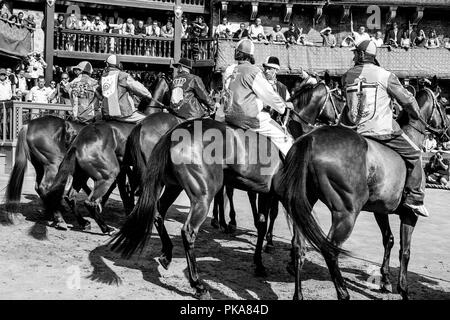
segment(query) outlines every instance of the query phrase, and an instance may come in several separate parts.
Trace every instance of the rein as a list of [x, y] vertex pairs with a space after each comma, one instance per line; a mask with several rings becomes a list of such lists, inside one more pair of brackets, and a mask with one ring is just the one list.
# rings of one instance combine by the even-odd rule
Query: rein
[[[447, 123], [447, 124], [446, 126], [445, 124], [443, 129], [438, 129], [431, 126], [427, 123], [430, 123], [433, 115], [436, 109], [437, 109], [443, 123], [444, 124], [446, 123], [445, 118], [447, 117], [442, 113], [439, 102], [437, 101], [437, 97], [432, 90], [426, 87], [425, 86], [424, 90], [431, 98], [433, 103], [432, 110], [430, 116], [428, 120], [425, 124], [425, 128], [434, 134], [438, 136], [439, 140], [445, 137], [450, 140], [450, 138], [448, 134], [447, 133], [449, 126], [450, 128], [450, 123]], [[411, 126], [411, 127], [420, 132], [418, 129], [413, 126]]]

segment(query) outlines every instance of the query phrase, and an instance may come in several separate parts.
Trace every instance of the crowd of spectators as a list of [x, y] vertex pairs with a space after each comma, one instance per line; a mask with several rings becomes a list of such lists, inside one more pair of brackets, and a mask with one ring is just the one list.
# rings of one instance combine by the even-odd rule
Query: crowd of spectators
[[[450, 49], [450, 38], [442, 42], [434, 29], [430, 30], [427, 36], [424, 30], [412, 25], [410, 25], [401, 30], [396, 22], [383, 34], [380, 30], [376, 30], [372, 35], [368, 33], [365, 27], [361, 26], [355, 31], [352, 21], [350, 27], [350, 33], [346, 34], [339, 43], [331, 27], [326, 27], [318, 32], [322, 38], [322, 45], [329, 47], [350, 47], [364, 40], [373, 40], [378, 47], [402, 48], [407, 50], [414, 47], [421, 47], [430, 49], [442, 47]], [[310, 46], [316, 45], [308, 39], [308, 35], [303, 32], [303, 28], [301, 28], [294, 23], [290, 23], [286, 31], [283, 32], [280, 24], [275, 25], [268, 33], [267, 28], [263, 26], [261, 18], [256, 18], [255, 23], [248, 25], [245, 23], [240, 23], [239, 29], [232, 33], [233, 28], [226, 17], [222, 17], [222, 22], [215, 28], [214, 37], [221, 39], [229, 39], [238, 40], [244, 38], [248, 38], [256, 42], [282, 44], [294, 44]]]
[[[86, 15], [82, 15], [80, 20], [74, 12], [66, 18], [64, 14], [59, 14], [55, 24], [56, 30], [75, 30], [97, 32], [110, 33], [128, 35], [150, 36], [154, 37], [173, 38], [174, 34], [173, 18], [169, 18], [164, 24], [150, 17], [145, 21], [131, 18], [124, 19], [120, 17], [118, 11], [114, 11], [113, 16], [104, 18], [101, 13], [93, 17]], [[190, 23], [186, 17], [182, 17], [182, 39], [195, 38], [206, 38], [209, 34], [209, 28], [202, 16], [198, 16], [195, 20]]]
[[9, 12], [5, 10], [1, 13], [0, 18], [3, 22], [9, 23], [10, 25], [14, 25], [20, 27], [25, 27], [33, 31], [36, 29], [36, 24], [34, 16], [32, 14], [28, 15], [25, 19], [25, 16], [23, 12], [20, 12], [16, 15]]

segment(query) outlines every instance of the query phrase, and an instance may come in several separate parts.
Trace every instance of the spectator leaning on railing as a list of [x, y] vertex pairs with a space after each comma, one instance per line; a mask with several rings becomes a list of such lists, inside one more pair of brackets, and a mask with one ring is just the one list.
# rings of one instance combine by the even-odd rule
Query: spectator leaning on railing
[[286, 43], [286, 39], [283, 32], [281, 31], [281, 27], [279, 24], [275, 26], [273, 30], [269, 35], [268, 37], [270, 41], [276, 44], [282, 44]]
[[355, 46], [355, 42], [352, 34], [349, 34], [343, 39], [341, 43], [341, 47], [351, 47]]
[[171, 21], [167, 21], [166, 25], [161, 28], [161, 37], [168, 38], [173, 38], [174, 36], [174, 29]]
[[146, 28], [144, 24], [144, 22], [143, 20], [139, 20], [135, 28], [135, 35], [145, 35], [146, 33]]
[[370, 40], [370, 37], [368, 33], [366, 31], [365, 33], [365, 28], [364, 26], [360, 26], [358, 30], [358, 32], [354, 31], [353, 25], [353, 21], [351, 21], [350, 24], [352, 36], [353, 36], [355, 44], [359, 44], [361, 42], [365, 40]]
[[411, 44], [409, 32], [408, 30], [404, 30], [402, 34], [400, 45], [401, 48], [408, 50], [411, 46]]
[[228, 39], [232, 37], [232, 33], [230, 29], [231, 29], [230, 25], [226, 17], [224, 17], [223, 16], [222, 23], [218, 25], [215, 31], [215, 36], [218, 38], [224, 39]]
[[240, 28], [234, 33], [233, 38], [234, 39], [239, 40], [237, 39], [248, 38], [249, 35], [248, 30], [246, 27], [245, 23], [241, 23], [240, 26]]
[[156, 20], [154, 20], [151, 25], [147, 27], [147, 35], [150, 36], [155, 37], [159, 37], [161, 34], [161, 30], [158, 24], [158, 21]]
[[427, 43], [427, 39], [424, 30], [421, 29], [419, 32], [419, 35], [413, 40], [414, 46], [421, 48], [425, 47]]
[[208, 36], [209, 28], [205, 22], [204, 23], [203, 17], [199, 16], [196, 19], [196, 21], [192, 23], [193, 36], [196, 37], [205, 38]]
[[123, 24], [122, 30], [122, 34], [125, 35], [134, 35], [135, 33], [135, 27], [133, 23], [133, 19], [132, 18], [128, 18], [125, 24]]
[[396, 22], [394, 22], [392, 28], [387, 32], [385, 44], [395, 47], [397, 47], [400, 45], [401, 39], [401, 33]]
[[107, 27], [101, 20], [100, 16], [97, 15], [94, 19], [91, 25], [91, 31], [96, 32], [105, 32], [107, 28]]
[[330, 27], [326, 27], [326, 28], [320, 31], [320, 33], [323, 39], [323, 41], [322, 45], [324, 46], [331, 47], [331, 48], [335, 47], [337, 43], [336, 40], [335, 36], [332, 34], [332, 30]]
[[371, 37], [371, 39], [375, 44], [378, 48], [379, 47], [383, 46], [384, 42], [382, 37], [382, 33], [381, 31], [377, 31], [374, 37]]
[[28, 87], [27, 80], [25, 76], [25, 71], [24, 69], [20, 69], [17, 76], [17, 83], [16, 94], [17, 98], [21, 101], [24, 101], [29, 92]]
[[297, 42], [299, 38], [300, 34], [302, 34], [302, 29], [296, 28], [296, 25], [293, 23], [291, 23], [288, 30], [284, 32], [284, 35], [286, 39], [289, 43], [297, 43]]
[[58, 17], [55, 22], [55, 29], [60, 30], [62, 30], [66, 28], [65, 22], [65, 18], [63, 14], [59, 14]]
[[267, 39], [264, 32], [264, 27], [262, 26], [262, 22], [260, 18], [256, 18], [255, 23], [256, 24], [252, 24], [249, 28], [249, 38], [255, 40], [257, 40], [259, 35], [262, 34], [265, 41]]
[[435, 30], [431, 30], [429, 34], [429, 38], [428, 39], [425, 47], [429, 49], [438, 48], [440, 47], [440, 43], [439, 38], [438, 38]]
[[181, 38], [184, 39], [188, 39], [190, 35], [192, 32], [192, 28], [188, 23], [188, 22], [187, 18], [183, 18], [182, 21], [182, 29]]
[[84, 31], [91, 31], [91, 24], [86, 15], [83, 15], [81, 21], [79, 23], [79, 30]]
[[307, 46], [312, 46], [315, 44], [312, 42], [307, 40], [307, 38], [306, 34], [300, 34], [297, 44]]

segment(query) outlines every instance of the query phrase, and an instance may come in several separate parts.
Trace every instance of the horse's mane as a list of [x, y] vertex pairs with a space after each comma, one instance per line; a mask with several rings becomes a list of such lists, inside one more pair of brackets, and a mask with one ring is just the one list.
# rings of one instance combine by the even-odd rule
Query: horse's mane
[[300, 105], [306, 105], [311, 101], [313, 93], [314, 93], [315, 89], [321, 85], [325, 85], [321, 82], [317, 83], [319, 84], [313, 85], [309, 85], [302, 88], [294, 93], [290, 100], [292, 101], [294, 100], [298, 100]]

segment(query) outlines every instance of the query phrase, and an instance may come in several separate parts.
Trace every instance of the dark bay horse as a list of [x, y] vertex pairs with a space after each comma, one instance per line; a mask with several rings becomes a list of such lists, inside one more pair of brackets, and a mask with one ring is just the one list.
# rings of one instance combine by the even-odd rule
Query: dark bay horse
[[[35, 189], [39, 196], [43, 198], [51, 185], [67, 148], [85, 124], [79, 122], [66, 120], [58, 117], [49, 115], [38, 118], [32, 120], [21, 129], [19, 133], [15, 157], [15, 162], [8, 183], [6, 193], [6, 203], [10, 210], [16, 211], [15, 204], [20, 202], [21, 193], [28, 160], [30, 160], [36, 172], [36, 178]], [[87, 190], [89, 190], [86, 186], [82, 186]]]
[[[304, 260], [304, 252], [305, 248], [303, 236], [324, 256], [339, 299], [348, 299], [349, 295], [338, 265], [338, 257], [343, 243], [350, 235], [361, 210], [373, 212], [382, 234], [384, 249], [383, 262], [381, 268], [381, 290], [391, 291], [389, 268], [390, 254], [394, 240], [389, 224], [388, 214], [394, 213], [399, 215], [401, 221], [400, 234], [400, 270], [397, 288], [403, 299], [408, 299], [407, 272], [412, 234], [418, 217], [409, 210], [400, 205], [402, 197], [407, 169], [403, 160], [396, 152], [372, 139], [366, 139], [352, 130], [339, 126], [325, 126], [312, 131], [296, 141], [287, 156], [283, 174], [275, 179], [275, 187], [297, 229], [294, 243], [296, 278], [294, 299], [302, 298], [300, 273]], [[417, 146], [421, 146], [427, 129], [432, 132], [448, 140], [450, 123], [442, 106], [438, 104], [432, 90], [426, 89], [418, 92], [416, 98], [420, 108], [421, 117], [427, 125], [418, 120], [410, 119], [405, 112], [399, 119], [402, 129]], [[322, 231], [312, 214], [312, 206], [320, 199], [330, 210], [332, 215], [332, 224], [327, 237]]]
[[[191, 208], [182, 230], [182, 236], [189, 268], [190, 283], [196, 290], [196, 298], [209, 298], [209, 291], [199, 279], [193, 247], [198, 230], [206, 218], [211, 203], [218, 191], [225, 185], [267, 195], [259, 198], [258, 214], [253, 217], [258, 231], [258, 238], [254, 259], [257, 275], [266, 274], [262, 261], [262, 246], [267, 227], [268, 212], [275, 195], [272, 189], [272, 178], [283, 165], [278, 150], [268, 138], [249, 130], [245, 132], [228, 127], [223, 123], [208, 119], [186, 121], [171, 130], [159, 140], [149, 158], [146, 176], [142, 185], [142, 193], [137, 204], [118, 234], [114, 236], [112, 249], [121, 252], [125, 257], [129, 257], [138, 249], [142, 249], [150, 235], [154, 223], [163, 243], [162, 254], [158, 260], [166, 269], [171, 262], [173, 246], [163, 224], [166, 211], [184, 189], [191, 202]], [[306, 119], [305, 114], [297, 113], [294, 119], [311, 127], [323, 107], [316, 104], [315, 114], [309, 114], [312, 119]]]
[[[306, 87], [295, 93], [291, 100], [294, 104], [296, 113], [300, 115], [293, 114], [288, 120], [287, 124], [288, 130], [295, 139], [304, 134], [309, 132], [317, 126], [326, 124], [331, 125], [337, 122], [344, 107], [345, 101], [341, 96], [336, 93], [336, 89], [331, 90], [328, 86], [331, 82], [330, 74], [326, 73], [323, 81], [312, 87]], [[213, 208], [213, 218], [211, 221], [211, 225], [216, 228], [221, 228], [228, 232], [232, 232], [236, 227], [236, 214], [233, 201], [233, 188], [227, 186], [225, 189], [230, 205], [230, 210], [229, 214], [230, 220], [229, 224], [227, 225], [224, 218], [223, 191], [219, 192], [216, 197]], [[275, 221], [278, 215], [278, 203], [276, 200], [270, 210], [268, 229], [266, 236], [267, 243], [266, 248], [266, 252], [272, 252], [274, 248], [273, 241], [273, 229]], [[250, 192], [248, 194], [253, 214], [256, 215], [257, 211], [257, 194]]]
[[[126, 212], [130, 212], [133, 207], [133, 197], [127, 187], [126, 180], [127, 169], [122, 166], [127, 139], [136, 124], [116, 120], [96, 122], [85, 127], [80, 131], [68, 150], [60, 166], [56, 176], [44, 202], [49, 211], [54, 213], [56, 227], [65, 230], [67, 226], [61, 214], [62, 210], [61, 199], [66, 198], [75, 214], [81, 229], [86, 230], [90, 229], [89, 221], [83, 218], [76, 209], [75, 200], [80, 185], [84, 185], [90, 177], [94, 182], [94, 189], [89, 194], [85, 204], [90, 214], [95, 220], [103, 233], [110, 234], [115, 230], [106, 224], [101, 215], [104, 205], [117, 184]], [[145, 106], [146, 102], [155, 105], [156, 109], [160, 110], [159, 105], [166, 102], [168, 86], [166, 78], [161, 78], [157, 81], [153, 94], [153, 100], [149, 101], [141, 101], [139, 108], [143, 107], [147, 113], [152, 113]]]

